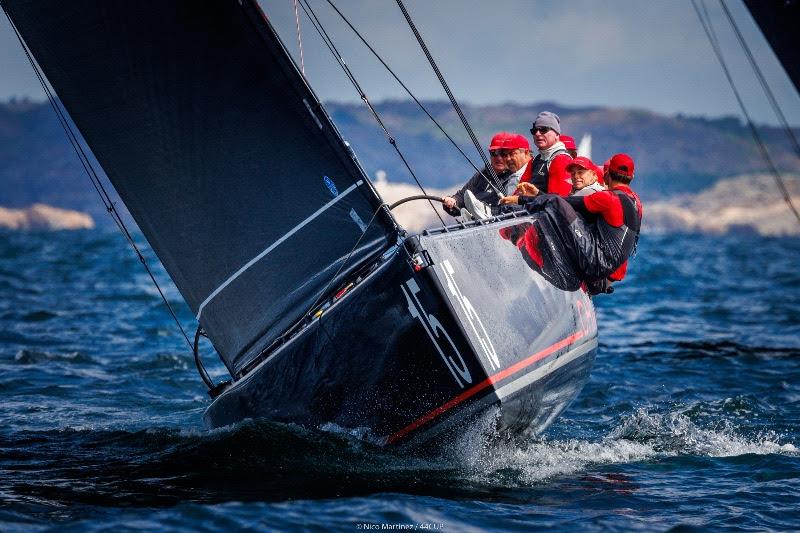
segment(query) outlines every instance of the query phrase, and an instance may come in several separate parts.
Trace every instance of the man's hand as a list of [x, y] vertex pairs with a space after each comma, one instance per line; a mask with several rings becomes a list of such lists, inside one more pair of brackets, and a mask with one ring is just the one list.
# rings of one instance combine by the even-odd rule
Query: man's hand
[[442, 197], [442, 202], [445, 208], [451, 209], [455, 207], [456, 203], [456, 199], [452, 197], [446, 196], [447, 197]]
[[507, 205], [509, 204], [518, 205], [519, 201], [519, 197], [515, 195], [511, 195], [513, 196], [506, 196], [502, 198], [501, 197], [500, 204], [503, 205]]
[[517, 187], [514, 194], [521, 196], [537, 196], [540, 191], [536, 186], [531, 183], [525, 182], [521, 182]]

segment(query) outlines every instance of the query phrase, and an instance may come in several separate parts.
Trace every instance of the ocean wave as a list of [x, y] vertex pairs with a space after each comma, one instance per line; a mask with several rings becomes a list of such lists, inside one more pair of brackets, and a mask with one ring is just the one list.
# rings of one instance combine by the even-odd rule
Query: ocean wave
[[23, 349], [17, 352], [14, 358], [15, 363], [23, 365], [33, 365], [42, 363], [53, 362], [76, 364], [91, 364], [98, 363], [91, 357], [79, 352], [57, 353], [42, 351]]
[[665, 456], [686, 455], [709, 457], [727, 457], [751, 454], [763, 455], [768, 454], [788, 454], [795, 455], [800, 451], [793, 443], [780, 443], [781, 437], [772, 431], [768, 431], [749, 437], [743, 436], [729, 420], [719, 420], [713, 423], [713, 427], [702, 427], [684, 412], [652, 413], [647, 408], [640, 408], [634, 413], [623, 418], [621, 423], [609, 433], [609, 439], [629, 441], [652, 446], [653, 450]]
[[800, 357], [800, 349], [791, 347], [750, 346], [732, 341], [723, 340], [721, 341], [680, 341], [674, 344], [677, 349], [675, 356], [679, 358], [694, 359], [726, 357], [752, 357], [762, 359], [772, 359], [795, 358]]

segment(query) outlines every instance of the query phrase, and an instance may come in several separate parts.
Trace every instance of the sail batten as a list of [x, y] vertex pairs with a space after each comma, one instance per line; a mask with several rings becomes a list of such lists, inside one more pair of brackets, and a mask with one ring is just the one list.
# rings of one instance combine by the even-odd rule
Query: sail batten
[[[373, 217], [383, 204], [253, 0], [181, 1], [176, 2], [107, 0], [0, 0], [85, 140], [232, 374], [241, 371], [263, 348], [295, 322], [337, 281], [332, 279], [396, 243], [396, 228], [389, 216]], [[374, 220], [367, 228], [357, 222]], [[358, 241], [358, 251], [348, 255]]]
[[359, 186], [363, 184], [362, 179], [350, 186], [297, 225], [248, 262], [233, 274], [212, 292], [199, 306], [196, 318], [200, 320], [204, 307], [218, 294], [243, 273], [266, 256], [270, 252], [325, 211]]

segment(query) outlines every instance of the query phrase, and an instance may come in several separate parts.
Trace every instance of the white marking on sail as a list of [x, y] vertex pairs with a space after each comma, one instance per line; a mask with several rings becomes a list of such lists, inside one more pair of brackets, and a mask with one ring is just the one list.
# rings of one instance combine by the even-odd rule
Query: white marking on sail
[[214, 290], [200, 305], [196, 316], [197, 320], [200, 320], [204, 307], [217, 295], [238, 277], [274, 249], [306, 225], [358, 187], [363, 184], [363, 180], [359, 180], [324, 205], [285, 234], [249, 261]]

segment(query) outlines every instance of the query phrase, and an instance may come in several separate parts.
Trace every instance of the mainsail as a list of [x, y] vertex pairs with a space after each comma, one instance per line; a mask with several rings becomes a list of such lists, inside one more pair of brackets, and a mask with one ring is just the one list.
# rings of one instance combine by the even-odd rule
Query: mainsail
[[793, 0], [744, 0], [745, 4], [753, 17], [798, 91], [800, 91], [800, 42], [797, 31], [797, 25], [800, 20], [800, 2]]
[[278, 335], [300, 318], [331, 284], [351, 250], [359, 243], [346, 265], [351, 268], [396, 242], [396, 226], [372, 187], [254, 0], [177, 1], [61, 0], [2, 0], [3, 6], [92, 151], [231, 372], [235, 375]]

